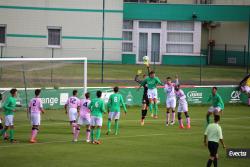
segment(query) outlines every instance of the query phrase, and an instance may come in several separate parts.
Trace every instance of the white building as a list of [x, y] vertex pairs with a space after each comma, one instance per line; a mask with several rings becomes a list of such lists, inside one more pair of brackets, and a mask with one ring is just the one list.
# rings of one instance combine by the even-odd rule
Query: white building
[[[202, 64], [213, 63], [223, 64], [229, 60], [233, 62], [235, 57], [236, 65], [240, 65], [244, 64], [245, 57], [243, 52], [246, 47], [248, 40], [248, 21], [250, 6], [250, 0], [135, 0], [115, 0], [23, 0], [0, 0], [0, 35], [1, 57], [67, 57], [72, 56], [87, 57], [92, 62], [100, 62], [103, 56], [106, 63], [118, 63], [133, 64], [142, 62], [142, 57], [146, 55], [149, 56], [151, 61], [157, 64], [196, 65], [200, 63], [200, 54], [202, 58]], [[223, 52], [225, 46], [228, 54], [226, 58], [223, 57], [218, 53]], [[239, 46], [240, 49], [231, 49], [235, 46]], [[211, 44], [211, 48], [207, 46]]]

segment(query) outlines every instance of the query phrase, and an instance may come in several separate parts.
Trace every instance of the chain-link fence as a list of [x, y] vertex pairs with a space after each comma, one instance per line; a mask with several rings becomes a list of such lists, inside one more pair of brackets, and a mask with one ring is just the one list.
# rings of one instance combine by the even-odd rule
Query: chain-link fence
[[221, 44], [217, 44], [213, 46], [208, 46], [210, 50], [210, 56], [208, 51], [208, 54], [210, 59], [210, 63], [208, 64], [215, 65], [232, 66], [236, 66], [247, 67], [248, 56], [247, 49], [246, 45], [239, 45]]

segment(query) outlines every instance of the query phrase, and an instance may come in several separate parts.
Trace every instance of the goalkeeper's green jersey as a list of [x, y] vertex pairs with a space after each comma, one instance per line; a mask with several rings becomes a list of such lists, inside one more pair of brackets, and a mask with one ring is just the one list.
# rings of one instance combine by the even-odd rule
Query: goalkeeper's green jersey
[[4, 111], [4, 115], [14, 115], [13, 109], [14, 111], [16, 107], [16, 98], [15, 98], [11, 96], [9, 96], [4, 103], [3, 107]]
[[127, 111], [122, 95], [118, 93], [116, 93], [112, 94], [109, 98], [108, 107], [110, 112], [120, 112], [120, 106], [122, 105], [125, 112], [127, 112]]
[[141, 84], [142, 87], [143, 85], [147, 84], [148, 88], [149, 89], [153, 89], [157, 87], [157, 84], [162, 85], [164, 85], [160, 80], [158, 77], [150, 78], [152, 77], [147, 77]]
[[105, 106], [104, 101], [100, 98], [96, 98], [92, 100], [91, 101], [91, 102], [89, 106], [89, 108], [91, 111], [91, 116], [93, 116], [97, 117], [102, 118], [103, 113], [107, 111], [105, 111]]
[[209, 99], [207, 100], [210, 101], [212, 100], [212, 103], [213, 107], [220, 107], [223, 111], [224, 107], [224, 103], [221, 97], [217, 92], [215, 95], [210, 95]]

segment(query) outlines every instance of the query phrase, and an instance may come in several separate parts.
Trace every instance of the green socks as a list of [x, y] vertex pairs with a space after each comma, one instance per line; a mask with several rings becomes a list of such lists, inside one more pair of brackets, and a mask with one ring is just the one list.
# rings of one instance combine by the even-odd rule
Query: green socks
[[[96, 140], [99, 140], [100, 138], [101, 132], [101, 128], [98, 127], [96, 130]], [[94, 129], [91, 129], [91, 141], [94, 141]]]
[[110, 131], [111, 127], [111, 120], [108, 120], [108, 122], [107, 127], [109, 133], [111, 130]]
[[14, 129], [10, 129], [9, 136], [10, 134], [10, 140], [13, 140], [14, 138]]
[[154, 115], [156, 115], [157, 117], [158, 113], [158, 106], [155, 102], [154, 107]]
[[98, 141], [100, 138], [101, 132], [101, 128], [98, 127], [96, 133], [96, 140]]
[[117, 119], [115, 122], [115, 135], [119, 134], [118, 133], [119, 127], [119, 121]]
[[152, 114], [152, 110], [153, 106], [152, 108], [152, 103], [149, 104], [150, 113]]
[[4, 136], [3, 135], [6, 131], [6, 129], [4, 129], [0, 132], [0, 136]]

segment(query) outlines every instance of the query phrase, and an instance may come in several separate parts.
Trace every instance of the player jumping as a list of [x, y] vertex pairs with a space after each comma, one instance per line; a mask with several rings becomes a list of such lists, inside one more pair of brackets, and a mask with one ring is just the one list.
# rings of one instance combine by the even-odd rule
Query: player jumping
[[171, 77], [167, 77], [166, 79], [165, 89], [164, 89], [166, 93], [167, 98], [166, 101], [166, 106], [167, 110], [166, 115], [166, 126], [169, 126], [170, 114], [170, 109], [172, 112], [172, 119], [170, 125], [174, 125], [175, 121], [175, 113], [176, 101], [175, 86], [177, 86], [179, 83], [178, 76], [176, 76], [176, 80], [175, 83], [173, 83]]
[[163, 86], [164, 85], [160, 80], [159, 78], [155, 76], [155, 72], [153, 71], [152, 70], [149, 74], [151, 75], [145, 79], [140, 85], [141, 86], [145, 85], [146, 83], [148, 87], [148, 91], [147, 93], [149, 100], [149, 107], [151, 111], [154, 105], [154, 112], [153, 114], [155, 119], [159, 118], [158, 117], [158, 105], [157, 107], [158, 97], [157, 86], [158, 84]]
[[36, 89], [35, 92], [35, 97], [30, 100], [29, 107], [29, 113], [31, 113], [31, 119], [32, 129], [31, 134], [30, 143], [35, 143], [37, 142], [36, 139], [37, 134], [39, 130], [40, 122], [41, 118], [40, 114], [41, 112], [44, 113], [42, 102], [40, 96], [39, 98], [41, 90], [40, 89]]
[[[100, 138], [102, 125], [103, 121], [103, 117], [102, 119], [103, 113], [107, 112], [105, 110], [105, 108], [104, 101], [101, 99], [102, 93], [101, 91], [97, 91], [96, 94], [97, 98], [93, 99], [90, 104], [89, 107], [89, 108], [91, 111], [91, 143], [96, 144], [101, 144]], [[97, 128], [96, 131], [96, 137], [94, 140], [95, 128]]]
[[209, 98], [208, 101], [212, 101], [212, 105], [208, 110], [206, 117], [207, 122], [207, 126], [210, 122], [210, 116], [211, 114], [215, 115], [219, 115], [220, 111], [221, 113], [224, 111], [222, 111], [224, 108], [224, 103], [221, 97], [217, 92], [217, 87], [213, 87], [212, 90], [212, 94]]
[[186, 100], [186, 96], [183, 91], [184, 90], [180, 89], [180, 85], [177, 85], [175, 88], [175, 93], [179, 102], [178, 107], [178, 116], [179, 126], [182, 130], [184, 128], [183, 123], [181, 116], [181, 115], [183, 111], [186, 117], [187, 126], [188, 130], [191, 126], [190, 125], [190, 118], [188, 114], [188, 104]]
[[78, 116], [78, 109], [80, 104], [80, 100], [77, 98], [77, 94], [78, 94], [77, 90], [73, 90], [73, 96], [70, 97], [67, 101], [64, 107], [65, 109], [65, 113], [68, 114], [69, 118], [69, 121], [72, 128], [72, 134], [75, 134], [76, 120]]
[[[147, 84], [144, 84], [143, 87], [144, 88], [142, 100], [141, 118], [141, 123], [142, 127], [144, 124], [144, 120], [147, 114], [149, 103], [148, 94], [147, 96], [148, 88]], [[136, 75], [134, 80], [138, 83], [141, 84], [142, 82], [143, 81], [139, 80], [139, 76], [141, 72], [138, 71], [137, 75]], [[145, 80], [147, 76], [145, 73], [143, 76], [144, 81]], [[150, 109], [151, 117], [153, 117], [152, 109], [151, 111]], [[147, 66], [148, 72], [148, 77], [149, 75], [149, 66]]]
[[80, 104], [80, 113], [78, 119], [76, 130], [76, 133], [74, 135], [74, 140], [72, 141], [77, 142], [78, 137], [80, 132], [80, 128], [82, 125], [86, 125], [86, 142], [89, 143], [90, 141], [90, 124], [91, 120], [90, 113], [90, 109], [88, 108], [90, 104], [91, 100], [90, 99], [90, 93], [86, 93], [85, 95], [85, 99], [81, 99]]
[[127, 111], [122, 95], [118, 93], [119, 89], [118, 87], [114, 87], [114, 94], [113, 94], [109, 97], [108, 108], [109, 115], [108, 118], [108, 122], [107, 126], [108, 130], [106, 134], [109, 135], [111, 131], [111, 122], [114, 118], [115, 122], [115, 135], [118, 135], [119, 127], [120, 110], [120, 108], [121, 104], [126, 115]]

